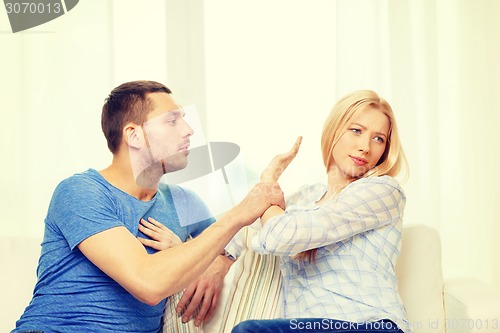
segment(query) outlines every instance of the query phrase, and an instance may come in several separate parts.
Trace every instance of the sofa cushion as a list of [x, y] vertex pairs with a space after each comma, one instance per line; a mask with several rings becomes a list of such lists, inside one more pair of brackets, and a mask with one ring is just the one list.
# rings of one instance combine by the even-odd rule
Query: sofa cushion
[[280, 317], [282, 305], [281, 294], [281, 283], [280, 258], [272, 255], [264, 255], [258, 254], [249, 248], [253, 233], [253, 228], [247, 227], [244, 231], [244, 242], [243, 250], [239, 259], [234, 265], [234, 281], [225, 301], [224, 311], [221, 320], [220, 328], [217, 332], [230, 332], [232, 328], [242, 321], [249, 319], [268, 319]]
[[443, 280], [441, 262], [441, 249], [440, 238], [436, 230], [424, 225], [408, 225], [403, 228], [403, 237], [401, 253], [396, 266], [396, 273], [399, 283], [399, 292], [404, 303], [410, 324], [413, 328], [414, 333], [424, 332], [445, 333], [445, 327], [443, 301]]
[[279, 317], [281, 312], [281, 275], [279, 267], [279, 258], [271, 255], [260, 255], [249, 249], [251, 237], [255, 234], [255, 228], [247, 227], [240, 231], [243, 241], [242, 251], [240, 257], [231, 267], [224, 280], [224, 285], [220, 295], [219, 304], [211, 319], [202, 324], [202, 329], [198, 330], [193, 324], [193, 320], [184, 324], [175, 312], [176, 305], [180, 299], [182, 292], [169, 298], [166, 306], [164, 320], [164, 333], [180, 332], [189, 333], [193, 332], [216, 333], [228, 333], [238, 323], [247, 319], [266, 319]]
[[0, 297], [1, 301], [8, 300], [2, 308], [2, 318], [0, 321], [0, 332], [10, 332], [15, 326], [16, 321], [18, 320], [31, 299], [36, 281], [36, 269], [41, 248], [41, 240], [37, 238], [16, 237], [2, 236], [0, 244], [0, 267], [4, 267], [0, 276]]

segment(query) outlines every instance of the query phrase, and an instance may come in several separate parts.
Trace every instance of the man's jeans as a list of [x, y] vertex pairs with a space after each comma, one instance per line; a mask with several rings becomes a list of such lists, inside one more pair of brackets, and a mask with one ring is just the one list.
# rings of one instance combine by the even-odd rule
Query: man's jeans
[[381, 332], [388, 333], [404, 333], [399, 329], [395, 323], [389, 320], [381, 320], [376, 322], [366, 323], [355, 323], [330, 319], [324, 318], [298, 318], [296, 319], [284, 319], [262, 320], [248, 320], [241, 323], [234, 327], [231, 333], [295, 333], [299, 332], [318, 333], [336, 332], [343, 333], [352, 333], [356, 332], [369, 333]]

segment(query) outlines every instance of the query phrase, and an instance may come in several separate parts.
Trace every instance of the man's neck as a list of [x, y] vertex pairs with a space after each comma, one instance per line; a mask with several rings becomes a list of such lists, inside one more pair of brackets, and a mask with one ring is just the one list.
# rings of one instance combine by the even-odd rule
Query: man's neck
[[142, 201], [148, 201], [152, 199], [157, 192], [159, 181], [153, 184], [149, 184], [152, 186], [145, 187], [138, 185], [134, 175], [130, 167], [128, 167], [115, 158], [111, 164], [111, 165], [104, 169], [99, 171], [99, 172], [110, 184], [124, 192]]

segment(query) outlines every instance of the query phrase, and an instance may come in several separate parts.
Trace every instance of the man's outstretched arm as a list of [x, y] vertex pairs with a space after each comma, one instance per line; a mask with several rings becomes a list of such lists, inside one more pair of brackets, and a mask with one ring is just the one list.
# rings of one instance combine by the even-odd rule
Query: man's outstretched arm
[[284, 207], [283, 194], [278, 184], [258, 183], [241, 202], [192, 241], [149, 255], [142, 244], [124, 227], [116, 227], [96, 234], [82, 241], [78, 246], [79, 250], [94, 264], [139, 300], [150, 305], [155, 305], [165, 298], [183, 289], [200, 276], [219, 254], [223, 252], [224, 247], [236, 233], [241, 228], [254, 222], [270, 205], [278, 205]]

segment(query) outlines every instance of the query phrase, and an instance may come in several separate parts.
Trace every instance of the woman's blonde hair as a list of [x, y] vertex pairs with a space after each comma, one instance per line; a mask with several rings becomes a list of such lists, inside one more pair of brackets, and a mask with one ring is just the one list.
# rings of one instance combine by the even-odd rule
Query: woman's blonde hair
[[[394, 115], [391, 106], [375, 92], [370, 90], [359, 90], [351, 93], [340, 99], [335, 105], [326, 120], [324, 124], [321, 140], [321, 148], [324, 163], [327, 173], [333, 161], [332, 153], [335, 146], [341, 137], [345, 132], [350, 120], [356, 112], [363, 110], [369, 107], [376, 109], [384, 113], [389, 120], [390, 124], [386, 145], [383, 155], [377, 163], [375, 167], [368, 171], [363, 177], [380, 176], [387, 175], [395, 177], [403, 167], [405, 170], [405, 179], [408, 175], [408, 167], [405, 155], [403, 151]], [[317, 249], [312, 249], [295, 255], [295, 259], [314, 261], [317, 253]]]

